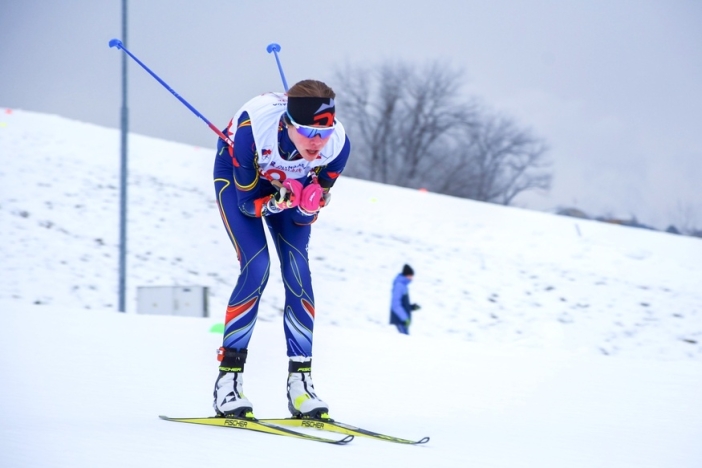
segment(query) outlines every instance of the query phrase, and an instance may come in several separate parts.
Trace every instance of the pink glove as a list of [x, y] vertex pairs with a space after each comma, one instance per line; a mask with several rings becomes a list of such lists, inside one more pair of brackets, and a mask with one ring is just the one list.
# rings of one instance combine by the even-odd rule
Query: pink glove
[[294, 179], [286, 179], [283, 183], [283, 188], [288, 192], [289, 196], [288, 208], [292, 208], [298, 206], [303, 196], [303, 188], [302, 184], [298, 181]]
[[278, 192], [273, 195], [267, 204], [269, 212], [273, 213], [277, 213], [285, 209], [297, 207], [298, 206], [303, 195], [303, 187], [301, 183], [294, 179], [286, 179], [278, 190]]
[[303, 189], [299, 203], [299, 206], [302, 211], [308, 214], [313, 214], [318, 212], [322, 205], [321, 204], [323, 199], [324, 191], [322, 187], [317, 183], [312, 183]]

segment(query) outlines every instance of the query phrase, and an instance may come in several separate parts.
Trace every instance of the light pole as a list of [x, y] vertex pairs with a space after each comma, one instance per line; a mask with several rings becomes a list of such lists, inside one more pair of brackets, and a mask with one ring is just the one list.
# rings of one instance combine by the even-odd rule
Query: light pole
[[[121, 154], [120, 177], [120, 215], [119, 238], [119, 306], [118, 310], [121, 312], [126, 312], [126, 264], [127, 242], [127, 159], [128, 125], [127, 88], [127, 59], [126, 54], [122, 54], [122, 95], [121, 118]], [[125, 45], [127, 42], [127, 0], [122, 0], [122, 40]]]

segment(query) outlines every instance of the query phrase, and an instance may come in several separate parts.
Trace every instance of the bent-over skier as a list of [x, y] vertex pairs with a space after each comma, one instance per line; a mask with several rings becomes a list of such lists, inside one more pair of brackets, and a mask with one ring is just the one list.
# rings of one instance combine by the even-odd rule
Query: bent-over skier
[[240, 274], [227, 305], [223, 343], [219, 351], [219, 372], [214, 391], [214, 408], [218, 415], [253, 418], [253, 405], [243, 393], [243, 372], [262, 294], [269, 278], [270, 262], [268, 246], [264, 230], [264, 221], [271, 235], [281, 266], [285, 295], [283, 322], [289, 360], [287, 386], [288, 407], [293, 416], [328, 418], [329, 406], [316, 395], [311, 376], [312, 351], [315, 304], [308, 259], [308, 248], [312, 224], [317, 219], [320, 209], [330, 202], [329, 191], [344, 169], [350, 153], [350, 142], [341, 123], [335, 119], [335, 92], [324, 83], [316, 80], [304, 80], [291, 87], [287, 93], [266, 93], [252, 99], [242, 106], [223, 132], [234, 141], [233, 147], [219, 139], [214, 169], [214, 183], [219, 210], [229, 237], [236, 250], [240, 266]]

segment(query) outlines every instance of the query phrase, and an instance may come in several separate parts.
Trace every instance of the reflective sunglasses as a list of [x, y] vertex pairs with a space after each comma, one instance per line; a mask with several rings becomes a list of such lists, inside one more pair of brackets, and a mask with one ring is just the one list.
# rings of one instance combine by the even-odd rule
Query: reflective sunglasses
[[324, 139], [330, 136], [334, 133], [335, 129], [336, 121], [334, 123], [331, 127], [320, 127], [301, 125], [294, 121], [288, 112], [286, 112], [287, 118], [291, 125], [294, 127], [298, 134], [299, 134], [306, 138], [313, 138], [319, 136]]

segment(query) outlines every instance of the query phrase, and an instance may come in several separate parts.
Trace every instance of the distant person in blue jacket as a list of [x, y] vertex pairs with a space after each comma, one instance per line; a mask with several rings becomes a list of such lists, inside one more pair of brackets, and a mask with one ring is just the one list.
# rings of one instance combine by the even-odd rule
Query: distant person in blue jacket
[[390, 323], [395, 325], [400, 333], [409, 335], [409, 328], [411, 321], [411, 313], [421, 307], [417, 304], [410, 304], [408, 287], [414, 276], [414, 271], [409, 265], [405, 264], [400, 274], [398, 274], [393, 283], [391, 304]]

